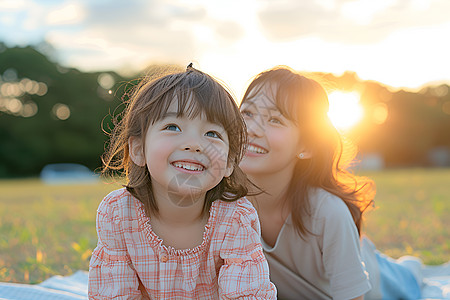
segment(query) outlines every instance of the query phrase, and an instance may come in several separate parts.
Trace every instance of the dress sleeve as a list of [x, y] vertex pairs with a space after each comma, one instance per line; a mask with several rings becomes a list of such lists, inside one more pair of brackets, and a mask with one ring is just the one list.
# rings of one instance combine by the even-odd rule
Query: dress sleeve
[[268, 264], [264, 255], [260, 241], [260, 226], [256, 210], [248, 201], [243, 199], [238, 201], [238, 206], [230, 221], [230, 228], [226, 235], [220, 251], [220, 256], [224, 260], [224, 264], [220, 269], [218, 281], [219, 285], [219, 299], [276, 299], [276, 289], [274, 284], [270, 282]]
[[88, 287], [89, 299], [141, 299], [141, 294], [138, 289], [139, 285], [139, 281], [126, 248], [117, 200], [109, 194], [100, 204], [97, 213], [97, 225], [98, 243], [92, 254], [89, 267], [89, 283]]
[[332, 198], [322, 204], [320, 210], [321, 218], [323, 218], [323, 227], [322, 231], [323, 239], [323, 263], [327, 274], [330, 279], [330, 283], [333, 299], [351, 299], [362, 295], [371, 289], [367, 273], [361, 255], [360, 248], [359, 235], [355, 224], [349, 210], [343, 201], [338, 198]]

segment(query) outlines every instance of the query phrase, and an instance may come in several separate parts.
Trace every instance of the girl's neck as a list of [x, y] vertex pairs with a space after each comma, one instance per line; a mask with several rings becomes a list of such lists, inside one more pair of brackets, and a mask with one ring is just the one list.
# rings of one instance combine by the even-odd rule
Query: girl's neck
[[205, 194], [198, 195], [190, 201], [189, 205], [177, 205], [178, 202], [175, 195], [170, 195], [166, 192], [162, 192], [154, 186], [153, 191], [156, 203], [158, 207], [158, 214], [150, 217], [157, 218], [160, 223], [176, 227], [180, 227], [200, 222], [201, 224], [209, 215], [204, 213], [203, 209], [205, 198]]
[[201, 198], [196, 199], [188, 206], [179, 206], [175, 200], [166, 193], [164, 194], [158, 193], [154, 191], [154, 195], [159, 211], [158, 215], [150, 216], [150, 223], [155, 234], [163, 240], [163, 244], [178, 249], [191, 249], [201, 244], [203, 240], [204, 230], [209, 218], [209, 214], [203, 212], [203, 206], [205, 199], [205, 195]]

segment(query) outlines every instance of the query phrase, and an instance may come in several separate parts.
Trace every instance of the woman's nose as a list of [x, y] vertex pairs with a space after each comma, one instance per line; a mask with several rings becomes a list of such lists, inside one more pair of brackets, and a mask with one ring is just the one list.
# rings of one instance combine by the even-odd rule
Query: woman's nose
[[250, 120], [246, 121], [247, 128], [247, 132], [249, 136], [257, 137], [261, 137], [264, 135], [265, 127], [262, 121], [263, 120], [252, 119], [254, 120]]

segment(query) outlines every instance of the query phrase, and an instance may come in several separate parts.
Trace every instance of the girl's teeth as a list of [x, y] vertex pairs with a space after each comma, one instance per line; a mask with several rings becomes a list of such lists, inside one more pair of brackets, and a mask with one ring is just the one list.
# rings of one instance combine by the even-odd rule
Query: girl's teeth
[[180, 168], [181, 168], [192, 171], [203, 171], [204, 168], [202, 166], [195, 164], [182, 163], [176, 162], [178, 163], [174, 163], [174, 166]]
[[267, 151], [259, 147], [254, 146], [252, 145], [248, 145], [247, 148], [248, 151], [257, 153], [262, 154], [268, 153], [267, 152]]

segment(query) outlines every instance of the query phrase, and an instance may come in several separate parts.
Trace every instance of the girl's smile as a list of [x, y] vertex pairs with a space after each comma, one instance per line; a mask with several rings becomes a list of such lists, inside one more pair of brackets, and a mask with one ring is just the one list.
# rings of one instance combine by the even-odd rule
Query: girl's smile
[[179, 171], [189, 173], [200, 173], [204, 171], [206, 169], [205, 168], [201, 163], [193, 161], [189, 161], [186, 160], [182, 161], [176, 161], [171, 163], [174, 167], [178, 169]]

